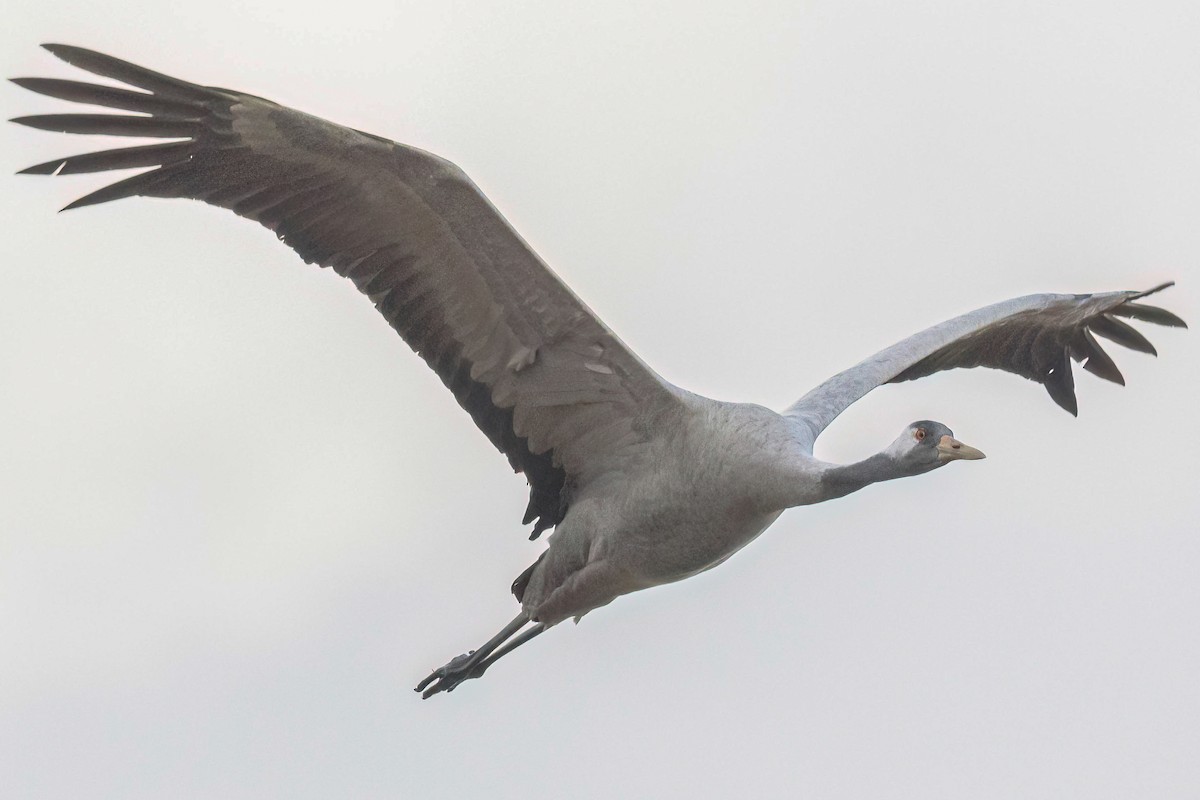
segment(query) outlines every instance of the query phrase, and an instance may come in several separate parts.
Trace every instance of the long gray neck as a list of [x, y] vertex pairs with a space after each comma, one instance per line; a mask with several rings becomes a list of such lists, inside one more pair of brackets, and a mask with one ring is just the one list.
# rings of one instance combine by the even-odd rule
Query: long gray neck
[[834, 466], [827, 469], [822, 473], [822, 492], [830, 499], [845, 496], [873, 483], [903, 477], [909, 474], [902, 470], [898, 462], [885, 452], [880, 452], [862, 461], [847, 465]]

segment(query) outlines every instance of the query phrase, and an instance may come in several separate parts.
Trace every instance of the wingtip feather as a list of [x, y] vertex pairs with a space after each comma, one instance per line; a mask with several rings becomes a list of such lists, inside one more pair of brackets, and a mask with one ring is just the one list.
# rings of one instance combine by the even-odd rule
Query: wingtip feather
[[60, 212], [143, 194], [170, 174], [169, 167], [158, 167], [126, 178], [105, 186], [82, 197], [63, 207]]
[[1170, 280], [1152, 288], [1132, 295], [1129, 299], [1137, 299], [1157, 293], [1174, 286], [1176, 281]]
[[1048, 382], [1044, 384], [1047, 392], [1051, 398], [1055, 403], [1073, 416], [1078, 418], [1078, 401], [1074, 389], [1073, 384], [1066, 384], [1054, 382]]
[[1090, 321], [1088, 326], [1092, 332], [1130, 349], [1157, 357], [1157, 352], [1152, 343], [1136, 329], [1109, 313], [1099, 315]]
[[81, 51], [85, 53], [91, 52], [78, 47], [59, 43], [43, 43], [39, 46], [61, 60], [71, 63], [70, 57], [73, 52]]
[[109, 198], [100, 196], [100, 191], [86, 195], [75, 200], [59, 209], [57, 213], [61, 213], [105, 202]]
[[31, 175], [54, 175], [65, 162], [65, 158], [54, 161], [46, 162], [21, 169], [14, 174], [20, 175], [24, 174]]
[[90, 49], [63, 44], [45, 43], [41, 46], [60, 59], [83, 70], [128, 84], [168, 98], [198, 99], [211, 96], [212, 91], [205, 88]]
[[1186, 322], [1176, 315], [1159, 307], [1128, 301], [1108, 311], [1112, 315], [1131, 318], [1163, 326], [1186, 329], [1188, 327]]
[[85, 53], [89, 54], [95, 52], [76, 46], [68, 45], [60, 43], [43, 43], [39, 46], [46, 50], [60, 59], [67, 60], [67, 55], [73, 52]]

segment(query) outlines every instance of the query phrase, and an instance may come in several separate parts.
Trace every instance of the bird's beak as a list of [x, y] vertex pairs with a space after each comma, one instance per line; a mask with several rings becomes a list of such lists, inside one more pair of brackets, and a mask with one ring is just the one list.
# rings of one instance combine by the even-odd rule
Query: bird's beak
[[943, 435], [937, 446], [939, 460], [945, 462], [953, 460], [976, 460], [986, 458], [985, 454], [979, 450], [967, 445], [948, 435]]

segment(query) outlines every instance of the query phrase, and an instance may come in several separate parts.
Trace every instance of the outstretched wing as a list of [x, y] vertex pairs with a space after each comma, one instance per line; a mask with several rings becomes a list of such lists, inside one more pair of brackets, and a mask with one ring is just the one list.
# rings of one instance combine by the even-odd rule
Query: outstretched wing
[[1078, 414], [1071, 360], [1082, 361], [1085, 370], [1123, 386], [1124, 379], [1113, 361], [1098, 343], [1094, 333], [1142, 353], [1157, 354], [1149, 340], [1119, 317], [1131, 318], [1172, 327], [1187, 327], [1181, 319], [1167, 311], [1132, 301], [1174, 285], [1167, 283], [1144, 292], [1119, 292], [1085, 295], [1040, 294], [1014, 299], [978, 309], [913, 335], [822, 383], [786, 410], [785, 414], [806, 424], [814, 440], [841, 412], [879, 385], [911, 380], [954, 368], [988, 367], [1013, 373], [1043, 384], [1053, 401], [1072, 414]]
[[534, 536], [563, 519], [571, 487], [619, 464], [643, 440], [653, 417], [678, 403], [676, 392], [643, 363], [548, 269], [459, 168], [429, 153], [337, 125], [247, 94], [184, 82], [93, 51], [62, 45], [45, 45], [54, 55], [80, 68], [138, 88], [132, 90], [54, 79], [14, 78], [23, 88], [62, 99], [131, 111], [135, 114], [57, 114], [17, 118], [15, 122], [51, 131], [167, 138], [174, 141], [72, 156], [28, 168], [24, 173], [56, 175], [135, 167], [153, 168], [105, 187], [66, 206], [74, 208], [132, 196], [193, 198], [231, 210], [272, 230], [307, 262], [329, 267], [352, 280], [412, 348], [431, 366], [489, 439], [532, 484], [525, 524], [536, 520]]

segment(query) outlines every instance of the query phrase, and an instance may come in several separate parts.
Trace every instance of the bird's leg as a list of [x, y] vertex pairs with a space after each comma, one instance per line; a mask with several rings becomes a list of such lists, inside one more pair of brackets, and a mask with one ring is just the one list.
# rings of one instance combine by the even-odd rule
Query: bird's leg
[[533, 627], [526, 630], [505, 644], [481, 662], [476, 669], [476, 676], [481, 675], [490, 665], [503, 656], [542, 633], [548, 628], [544, 624], [538, 623]]
[[[422, 697], [427, 698], [441, 691], [451, 691], [464, 680], [480, 677], [493, 659], [487, 659], [495, 650], [530, 621], [523, 612], [515, 618], [497, 634], [477, 649], [456, 657], [443, 666], [435, 670], [415, 687], [415, 691], [422, 692]], [[517, 644], [527, 640], [532, 636], [522, 636], [514, 643], [502, 650], [500, 654], [512, 649]], [[538, 624], [536, 629], [544, 627]]]

